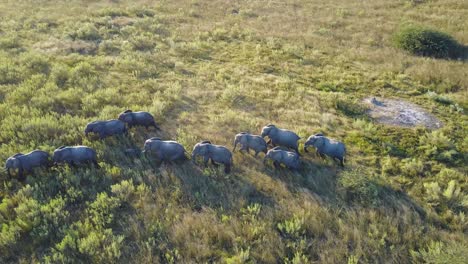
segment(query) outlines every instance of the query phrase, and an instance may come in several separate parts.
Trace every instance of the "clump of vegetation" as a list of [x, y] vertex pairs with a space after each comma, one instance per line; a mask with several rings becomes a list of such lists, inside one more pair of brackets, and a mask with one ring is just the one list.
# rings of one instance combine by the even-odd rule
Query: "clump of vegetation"
[[400, 28], [394, 35], [394, 42], [397, 47], [416, 55], [440, 58], [455, 58], [459, 56], [462, 48], [458, 42], [454, 38], [447, 34], [442, 32], [421, 26], [411, 25]]

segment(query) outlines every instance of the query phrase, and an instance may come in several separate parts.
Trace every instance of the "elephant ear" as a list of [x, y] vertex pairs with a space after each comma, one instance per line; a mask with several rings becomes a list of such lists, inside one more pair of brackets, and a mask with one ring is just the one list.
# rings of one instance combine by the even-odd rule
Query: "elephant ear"
[[322, 147], [324, 146], [326, 141], [324, 136], [321, 136], [317, 138], [317, 143], [316, 143], [318, 147]]
[[129, 109], [128, 109], [123, 112], [124, 113], [129, 113], [133, 111]]
[[22, 164], [23, 166], [21, 159], [16, 158], [15, 157], [14, 162], [17, 162], [18, 165], [17, 168], [22, 168]]

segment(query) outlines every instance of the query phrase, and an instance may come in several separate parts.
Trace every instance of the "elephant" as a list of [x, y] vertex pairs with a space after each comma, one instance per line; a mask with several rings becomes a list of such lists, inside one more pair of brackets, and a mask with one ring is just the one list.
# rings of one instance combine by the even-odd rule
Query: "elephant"
[[320, 155], [324, 159], [325, 155], [330, 157], [334, 159], [338, 159], [340, 161], [340, 165], [344, 168], [344, 162], [345, 158], [346, 150], [344, 143], [325, 137], [323, 134], [317, 134], [310, 136], [307, 140], [304, 145], [304, 151], [308, 153], [307, 149], [310, 145], [316, 148], [316, 153]]
[[127, 128], [125, 122], [115, 119], [111, 120], [103, 121], [95, 121], [87, 124], [86, 128], [85, 129], [85, 134], [87, 137], [89, 133], [95, 133], [99, 134], [100, 139], [102, 139], [109, 136], [126, 134], [128, 133]]
[[53, 156], [53, 160], [55, 165], [62, 163], [66, 163], [72, 166], [77, 165], [84, 163], [93, 163], [98, 169], [99, 167], [97, 160], [97, 155], [95, 150], [89, 147], [85, 146], [62, 146], [54, 151]]
[[244, 150], [248, 152], [249, 152], [251, 147], [255, 152], [255, 156], [257, 156], [259, 152], [264, 152], [266, 155], [267, 151], [267, 144], [266, 142], [261, 136], [255, 135], [250, 134], [245, 132], [241, 132], [235, 136], [233, 152], [235, 151], [237, 144], [241, 145], [240, 151]]
[[130, 158], [137, 158], [141, 157], [142, 153], [142, 151], [140, 149], [136, 148], [127, 148], [129, 149], [125, 149], [124, 152], [125, 156], [126, 156]]
[[298, 155], [300, 155], [298, 147], [298, 141], [300, 138], [297, 134], [291, 131], [284, 129], [277, 128], [274, 124], [270, 124], [262, 128], [261, 138], [262, 137], [263, 138], [267, 135], [270, 139], [267, 144], [272, 143], [274, 147], [279, 146], [283, 146], [295, 150]]
[[149, 113], [140, 111], [141, 112], [134, 112], [131, 110], [126, 110], [119, 115], [118, 119], [121, 121], [126, 122], [129, 127], [130, 128], [134, 126], [145, 126], [147, 130], [150, 126], [153, 126], [155, 129], [160, 130], [159, 126], [156, 123], [153, 116]]
[[29, 173], [33, 171], [31, 170], [36, 167], [47, 167], [50, 165], [49, 158], [49, 153], [39, 150], [35, 150], [26, 154], [18, 153], [10, 157], [6, 161], [5, 168], [7, 171], [9, 177], [11, 178], [11, 169], [18, 169], [18, 176], [21, 181], [25, 173]]
[[271, 159], [272, 160], [275, 167], [275, 168], [279, 168], [280, 164], [284, 164], [287, 168], [294, 170], [299, 170], [301, 166], [300, 159], [298, 154], [294, 152], [284, 150], [279, 147], [276, 147], [268, 151], [264, 159], [264, 164], [266, 164], [267, 160]]
[[175, 141], [164, 141], [159, 138], [154, 137], [145, 141], [143, 153], [148, 154], [153, 154], [159, 161], [173, 162], [186, 160], [187, 158], [185, 154], [186, 152], [184, 147], [179, 143]]
[[204, 165], [207, 166], [209, 159], [213, 165], [218, 166], [217, 162], [218, 163], [224, 164], [224, 169], [225, 173], [230, 173], [233, 162], [232, 157], [232, 153], [226, 147], [217, 145], [213, 145], [210, 141], [203, 141], [196, 144], [193, 149], [192, 154], [192, 161], [195, 162], [196, 156], [203, 156], [204, 161]]

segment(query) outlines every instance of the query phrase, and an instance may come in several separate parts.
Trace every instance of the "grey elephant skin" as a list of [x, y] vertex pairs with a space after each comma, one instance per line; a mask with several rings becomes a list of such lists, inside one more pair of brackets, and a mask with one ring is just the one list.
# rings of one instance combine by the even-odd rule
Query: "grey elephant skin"
[[98, 167], [99, 167], [97, 160], [97, 155], [95, 150], [89, 147], [85, 146], [62, 146], [54, 151], [53, 158], [54, 164], [66, 163], [72, 166], [76, 165], [80, 165], [86, 163], [91, 163]]
[[187, 158], [185, 154], [186, 152], [183, 146], [179, 143], [175, 141], [164, 141], [159, 138], [154, 137], [145, 141], [143, 153], [148, 154], [155, 156], [158, 160], [168, 162], [173, 162], [186, 160]]
[[126, 123], [122, 121], [115, 119], [111, 120], [101, 121], [96, 121], [88, 123], [85, 129], [85, 134], [87, 137], [89, 133], [95, 133], [99, 135], [100, 139], [102, 139], [106, 137], [117, 135], [122, 135], [127, 133], [127, 130]]
[[298, 154], [294, 152], [283, 150], [279, 147], [276, 147], [268, 151], [264, 159], [264, 161], [265, 165], [268, 160], [273, 160], [273, 163], [276, 168], [280, 168], [280, 164], [284, 164], [287, 168], [294, 170], [299, 170], [301, 167], [300, 158]]
[[270, 124], [262, 128], [261, 138], [262, 137], [266, 137], [267, 135], [270, 139], [271, 140], [267, 143], [272, 143], [274, 147], [279, 146], [290, 148], [296, 151], [297, 154], [300, 155], [298, 148], [298, 141], [300, 138], [297, 134], [289, 130], [277, 128], [274, 124]]
[[11, 177], [11, 169], [18, 169], [18, 177], [21, 181], [24, 177], [24, 174], [32, 172], [32, 169], [38, 167], [49, 167], [49, 153], [39, 150], [35, 150], [26, 154], [18, 153], [13, 156], [9, 157], [6, 161], [5, 168], [7, 171], [9, 177]]
[[267, 153], [267, 144], [266, 142], [261, 136], [255, 135], [250, 134], [245, 132], [241, 132], [235, 136], [233, 152], [234, 152], [238, 143], [241, 146], [240, 151], [244, 151], [249, 152], [252, 148], [255, 152], [255, 156], [257, 156], [259, 152]]
[[134, 126], [143, 126], [147, 128], [147, 129], [152, 126], [158, 130], [160, 130], [159, 126], [156, 123], [153, 116], [150, 113], [141, 111], [137, 112], [133, 112], [132, 110], [126, 110], [119, 115], [118, 119], [123, 122], [127, 123], [128, 127], [130, 128]]
[[346, 150], [344, 143], [325, 137], [322, 133], [310, 136], [304, 145], [304, 151], [307, 152], [307, 148], [311, 146], [315, 147], [317, 152], [321, 157], [328, 156], [339, 161], [341, 166], [344, 166], [344, 162], [345, 158]]
[[230, 173], [233, 162], [232, 157], [232, 153], [226, 147], [218, 145], [214, 145], [209, 141], [202, 141], [204, 142], [197, 143], [194, 147], [192, 153], [192, 160], [194, 163], [197, 156], [202, 156], [204, 160], [204, 165], [207, 166], [208, 161], [211, 160], [211, 163], [216, 166], [220, 163], [224, 165], [225, 173]]

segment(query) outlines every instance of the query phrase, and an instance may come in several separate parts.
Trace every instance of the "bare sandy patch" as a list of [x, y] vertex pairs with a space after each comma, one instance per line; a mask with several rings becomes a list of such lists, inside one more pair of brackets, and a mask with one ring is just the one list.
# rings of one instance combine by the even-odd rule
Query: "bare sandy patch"
[[79, 40], [63, 40], [52, 38], [47, 41], [38, 43], [33, 46], [35, 49], [40, 50], [44, 52], [57, 54], [61, 54], [78, 53], [83, 55], [94, 54], [97, 50], [98, 46], [96, 43]]
[[443, 126], [441, 121], [436, 118], [436, 117], [419, 106], [403, 100], [370, 97], [365, 99], [364, 101], [369, 107], [368, 113], [370, 117], [381, 123], [403, 127], [412, 127], [423, 126], [430, 129], [437, 129]]

